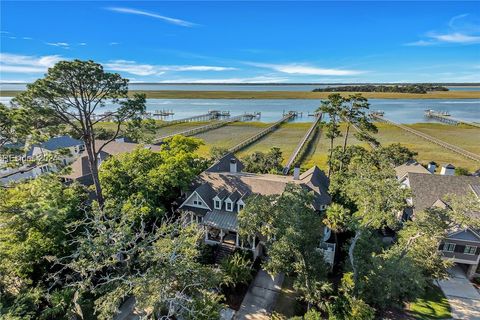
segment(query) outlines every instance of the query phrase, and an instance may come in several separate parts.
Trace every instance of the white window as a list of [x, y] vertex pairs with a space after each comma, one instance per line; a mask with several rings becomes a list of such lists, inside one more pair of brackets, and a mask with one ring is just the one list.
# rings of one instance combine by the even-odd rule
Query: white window
[[327, 206], [325, 205], [322, 205], [320, 206], [320, 210], [323, 210], [321, 211], [326, 210]]
[[477, 248], [476, 246], [472, 246], [466, 245], [464, 251], [465, 254], [474, 255], [476, 252]]
[[244, 205], [239, 203], [237, 206], [238, 206], [238, 211], [240, 212], [242, 209], [243, 211]]
[[233, 211], [233, 204], [230, 202], [226, 202], [226, 210], [229, 211]]
[[216, 200], [215, 199], [214, 204], [215, 209], [221, 209], [221, 202], [220, 200]]
[[453, 252], [455, 248], [455, 244], [453, 243], [445, 243], [444, 246], [443, 251], [448, 252]]
[[195, 205], [202, 206], [203, 205], [202, 201], [198, 200], [194, 200], [193, 203]]

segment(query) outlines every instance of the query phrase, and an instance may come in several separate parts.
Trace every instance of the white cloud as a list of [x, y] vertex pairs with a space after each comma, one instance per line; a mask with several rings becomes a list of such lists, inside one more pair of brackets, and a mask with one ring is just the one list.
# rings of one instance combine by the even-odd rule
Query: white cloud
[[457, 32], [453, 33], [445, 34], [431, 34], [430, 37], [437, 40], [442, 42], [455, 43], [476, 43], [480, 42], [480, 36], [476, 36], [464, 34]]
[[0, 73], [42, 73], [59, 61], [65, 59], [58, 55], [39, 56], [33, 56], [21, 55], [5, 53], [0, 53]]
[[124, 13], [137, 15], [146, 16], [161, 20], [168, 23], [177, 25], [185, 27], [192, 27], [196, 25], [196, 24], [191, 22], [175, 18], [165, 16], [154, 13], [149, 12], [136, 9], [120, 7], [111, 7], [109, 8], [105, 8], [108, 10], [121, 13]]
[[310, 75], [333, 76], [347, 76], [360, 74], [366, 71], [354, 70], [339, 69], [325, 68], [321, 68], [312, 66], [305, 64], [300, 64], [296, 63], [290, 64], [277, 64], [255, 63], [247, 62], [246, 64], [258, 67], [271, 69], [280, 72], [289, 74]]
[[419, 40], [417, 41], [404, 44], [407, 46], [431, 46], [436, 44], [436, 42], [423, 40]]
[[213, 66], [207, 66], [199, 65], [201, 66], [191, 65], [175, 65], [167, 66], [163, 65], [139, 64], [134, 61], [124, 60], [113, 60], [105, 64], [105, 67], [112, 70], [126, 72], [131, 74], [143, 76], [158, 75], [164, 74], [167, 71], [181, 72], [188, 71], [223, 71], [234, 70], [236, 69], [231, 67]]
[[22, 37], [22, 39], [27, 40], [31, 40], [34, 38], [28, 37]]
[[84, 42], [82, 42], [77, 44], [80, 46], [85, 46], [88, 44]]
[[177, 79], [163, 80], [159, 81], [159, 83], [253, 83], [274, 83], [287, 82], [289, 79], [285, 77], [276, 77], [260, 76], [255, 77], [237, 78], [226, 78], [208, 79], [186, 78]]
[[111, 46], [118, 45], [121, 43], [115, 42], [110, 42], [109, 45]]
[[479, 35], [480, 25], [475, 21], [469, 18], [469, 14], [460, 14], [451, 18], [448, 23], [448, 30], [441, 32], [431, 32], [425, 33], [424, 39], [404, 44], [407, 46], [428, 46], [444, 44], [463, 44], [463, 45], [480, 43], [480, 33]]
[[52, 46], [59, 47], [66, 49], [69, 49], [70, 48], [70, 44], [65, 42], [46, 42], [45, 44]]

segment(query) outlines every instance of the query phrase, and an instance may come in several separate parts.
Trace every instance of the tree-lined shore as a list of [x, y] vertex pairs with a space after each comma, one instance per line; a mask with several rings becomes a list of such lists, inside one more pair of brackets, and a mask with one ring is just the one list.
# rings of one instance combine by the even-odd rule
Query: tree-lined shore
[[[331, 92], [286, 91], [204, 91], [182, 90], [157, 90], [153, 91], [147, 90], [130, 90], [129, 94], [141, 93], [146, 95], [146, 98], [169, 99], [326, 99]], [[369, 99], [480, 99], [480, 89], [477, 91], [438, 91], [429, 92], [425, 94], [421, 93], [378, 92], [362, 92], [363, 96]], [[23, 91], [4, 90], [6, 91], [0, 91], [0, 96], [5, 97], [14, 97]], [[342, 95], [346, 96], [359, 92], [341, 92]]]

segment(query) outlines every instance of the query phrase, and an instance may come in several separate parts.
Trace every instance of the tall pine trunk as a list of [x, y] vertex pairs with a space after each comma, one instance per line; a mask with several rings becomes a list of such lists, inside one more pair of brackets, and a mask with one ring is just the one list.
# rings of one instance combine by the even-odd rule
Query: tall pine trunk
[[96, 196], [100, 207], [103, 208], [104, 200], [102, 191], [99, 179], [98, 168], [98, 160], [96, 156], [95, 155], [95, 150], [92, 141], [85, 141], [85, 147], [87, 152], [90, 169], [91, 174], [95, 189]]
[[333, 148], [334, 139], [333, 136], [330, 140], [330, 154], [328, 163], [329, 167], [328, 174], [328, 178], [330, 178], [332, 170], [332, 164]]

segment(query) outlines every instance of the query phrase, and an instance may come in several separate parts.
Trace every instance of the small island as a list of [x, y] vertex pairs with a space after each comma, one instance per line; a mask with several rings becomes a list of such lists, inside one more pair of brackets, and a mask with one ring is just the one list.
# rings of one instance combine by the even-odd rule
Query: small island
[[394, 85], [374, 85], [368, 84], [366, 85], [354, 85], [340, 86], [321, 88], [317, 88], [311, 91], [316, 92], [371, 92], [394, 93], [406, 93], [425, 94], [429, 92], [438, 91], [450, 91], [447, 87], [431, 84], [416, 84]]

